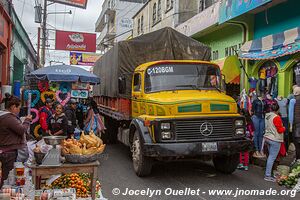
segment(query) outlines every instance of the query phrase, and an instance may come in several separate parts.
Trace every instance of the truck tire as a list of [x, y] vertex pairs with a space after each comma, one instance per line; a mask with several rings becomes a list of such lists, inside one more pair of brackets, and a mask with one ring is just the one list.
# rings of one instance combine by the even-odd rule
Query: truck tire
[[226, 155], [219, 155], [213, 158], [213, 162], [215, 169], [223, 173], [228, 174], [232, 174], [236, 169], [238, 165], [239, 161], [239, 155], [237, 154], [233, 154], [228, 156]]
[[132, 146], [132, 155], [133, 167], [135, 172], [137, 176], [142, 177], [146, 176], [150, 174], [152, 169], [153, 161], [152, 159], [143, 155], [141, 146], [140, 142], [140, 138], [138, 130], [136, 130], [134, 134]]

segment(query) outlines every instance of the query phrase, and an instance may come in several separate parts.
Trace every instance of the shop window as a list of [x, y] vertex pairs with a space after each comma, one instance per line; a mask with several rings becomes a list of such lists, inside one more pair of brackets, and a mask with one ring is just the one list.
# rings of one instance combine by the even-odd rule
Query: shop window
[[277, 82], [277, 75], [278, 69], [276, 65], [273, 61], [267, 61], [259, 68], [258, 75], [259, 80], [258, 81], [258, 91], [260, 95], [264, 95], [269, 94], [274, 97], [277, 97], [278, 90], [276, 82]]
[[174, 0], [166, 0], [166, 12], [167, 12], [173, 8], [173, 6]]
[[157, 15], [157, 19], [158, 21], [161, 20], [161, 0], [158, 0], [158, 4]]
[[156, 13], [157, 15], [156, 10], [156, 3], [154, 3], [153, 8], [153, 14], [152, 21], [153, 19], [153, 24], [155, 24], [156, 20]]
[[211, 6], [219, 0], [199, 0], [198, 8], [199, 12], [201, 12]]
[[144, 29], [143, 31], [144, 22], [144, 18], [145, 17], [141, 16], [141, 28], [140, 28], [142, 35], [143, 33]]
[[219, 55], [218, 50], [216, 50], [212, 52], [212, 59], [215, 60], [219, 59]]
[[138, 20], [138, 25], [137, 30], [138, 36], [140, 33], [140, 17]]

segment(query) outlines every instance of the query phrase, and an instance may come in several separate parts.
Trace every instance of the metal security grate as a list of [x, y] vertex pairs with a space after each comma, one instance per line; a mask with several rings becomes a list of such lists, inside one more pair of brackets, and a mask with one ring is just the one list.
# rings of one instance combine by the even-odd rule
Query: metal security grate
[[[175, 122], [175, 127], [176, 139], [177, 141], [190, 140], [200, 140], [219, 139], [223, 139], [232, 138], [234, 135], [233, 119], [229, 118], [226, 119], [222, 118], [224, 119], [220, 119], [196, 120], [190, 120], [186, 121], [184, 120]], [[206, 122], [212, 125], [212, 133], [209, 135], [205, 135], [201, 134], [200, 128], [203, 123], [204, 123]]]

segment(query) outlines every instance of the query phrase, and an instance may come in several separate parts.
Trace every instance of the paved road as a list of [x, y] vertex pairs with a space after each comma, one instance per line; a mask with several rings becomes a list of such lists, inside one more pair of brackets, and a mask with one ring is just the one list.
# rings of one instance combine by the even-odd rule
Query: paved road
[[[218, 172], [208, 163], [204, 163], [196, 161], [182, 162], [161, 163], [154, 166], [151, 176], [144, 178], [140, 178], [135, 175], [130, 158], [128, 153], [128, 149], [122, 145], [108, 145], [104, 156], [101, 161], [100, 174], [104, 196], [110, 200], [145, 200], [149, 199], [166, 200], [178, 200], [176, 199], [198, 200], [241, 199], [245, 200], [260, 199], [299, 199], [299, 193], [295, 198], [291, 198], [289, 195], [285, 196], [275, 195], [277, 196], [239, 196], [233, 199], [233, 195], [229, 196], [222, 195], [209, 195], [209, 190], [214, 189], [228, 189], [233, 190], [233, 194], [237, 188], [250, 190], [252, 189], [269, 190], [271, 188], [279, 192], [286, 189], [274, 183], [267, 182], [263, 180], [263, 171], [261, 168], [254, 166], [250, 166], [249, 172], [237, 171], [230, 175], [225, 175]], [[149, 195], [113, 195], [112, 190], [117, 187], [121, 193], [126, 192], [126, 187], [130, 190], [146, 190], [145, 193]], [[172, 188], [173, 191], [180, 190], [185, 190], [189, 188], [194, 190], [200, 195], [196, 195], [190, 192], [190, 196], [168, 195], [164, 194], [172, 191], [166, 188]], [[150, 192], [146, 193], [148, 188], [155, 192], [152, 198], [150, 198]], [[200, 188], [200, 192], [196, 190]]]

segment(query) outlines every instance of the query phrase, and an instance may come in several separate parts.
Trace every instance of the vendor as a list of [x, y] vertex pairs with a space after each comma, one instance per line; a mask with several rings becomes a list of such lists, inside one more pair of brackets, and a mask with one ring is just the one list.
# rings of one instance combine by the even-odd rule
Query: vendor
[[31, 115], [26, 116], [24, 122], [22, 123], [18, 116], [21, 106], [21, 102], [19, 98], [14, 96], [6, 96], [6, 101], [5, 110], [0, 112], [0, 160], [2, 164], [2, 176], [0, 188], [2, 187], [3, 181], [7, 179], [10, 170], [13, 169], [17, 156], [17, 150], [23, 148], [25, 145], [25, 141], [27, 129], [29, 128], [32, 117]]
[[68, 103], [68, 104], [65, 109], [65, 114], [68, 120], [68, 137], [69, 137], [73, 134], [74, 134], [75, 129], [77, 126], [76, 110], [77, 106], [77, 102], [73, 99], [71, 99]]
[[67, 136], [68, 124], [68, 120], [64, 113], [63, 112], [63, 107], [61, 104], [57, 104], [55, 108], [55, 114], [53, 115], [52, 116], [49, 121], [49, 135], [60, 136]]

